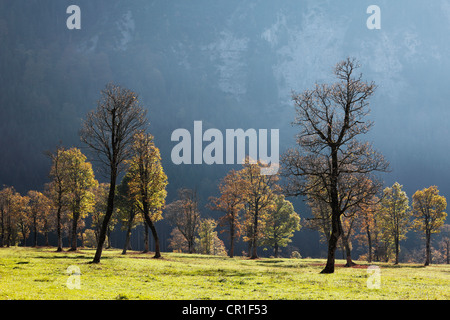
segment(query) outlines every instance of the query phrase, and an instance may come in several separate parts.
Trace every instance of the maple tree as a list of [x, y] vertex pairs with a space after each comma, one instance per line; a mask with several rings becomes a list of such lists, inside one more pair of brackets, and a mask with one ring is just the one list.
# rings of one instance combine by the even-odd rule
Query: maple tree
[[62, 156], [65, 148], [60, 145], [54, 153], [48, 152], [47, 153], [51, 160], [52, 164], [50, 171], [50, 177], [52, 180], [46, 187], [49, 199], [53, 202], [53, 206], [56, 210], [56, 220], [57, 242], [57, 252], [63, 251], [62, 236], [62, 222], [65, 209], [67, 209], [67, 205], [65, 201], [67, 192], [67, 185], [65, 182], [65, 177], [67, 173], [66, 163], [63, 160]]
[[172, 225], [174, 225], [187, 242], [188, 253], [195, 253], [195, 242], [200, 220], [200, 213], [198, 207], [198, 201], [197, 192], [191, 189], [183, 188], [178, 190], [178, 199], [172, 202], [166, 206], [166, 217]]
[[77, 250], [77, 244], [78, 224], [80, 220], [85, 218], [93, 210], [95, 203], [95, 198], [92, 190], [97, 187], [98, 183], [94, 175], [91, 163], [87, 162], [86, 156], [77, 148], [72, 148], [67, 150], [63, 151], [62, 158], [66, 171], [64, 178], [64, 183], [67, 187], [66, 199], [70, 213], [70, 217], [72, 221], [71, 233], [71, 246], [69, 250], [73, 251]]
[[435, 186], [430, 186], [430, 187], [419, 190], [414, 193], [412, 202], [414, 221], [414, 228], [419, 231], [424, 233], [426, 242], [426, 251], [425, 266], [431, 264], [431, 235], [434, 233], [438, 233], [441, 231], [441, 227], [444, 225], [447, 214], [445, 211], [447, 206], [446, 198], [439, 194], [439, 189]]
[[[48, 233], [50, 226], [49, 222], [49, 218], [51, 211], [50, 200], [42, 193], [34, 190], [30, 190], [27, 194], [29, 201], [28, 205], [29, 211], [29, 216], [34, 236], [34, 246], [37, 247], [37, 238], [38, 232], [42, 231], [46, 231]], [[47, 243], [48, 245], [48, 237], [46, 237]]]
[[285, 199], [284, 195], [277, 195], [273, 201], [273, 204], [262, 217], [262, 245], [271, 246], [274, 250], [274, 257], [277, 259], [280, 247], [285, 247], [290, 243], [295, 231], [300, 230], [300, 217], [294, 210], [294, 208], [291, 202]]
[[388, 187], [383, 190], [383, 197], [381, 201], [380, 220], [380, 225], [384, 239], [385, 239], [387, 244], [392, 244], [395, 252], [395, 264], [399, 264], [400, 241], [406, 239], [406, 233], [411, 227], [410, 219], [411, 215], [411, 211], [409, 205], [409, 200], [405, 192], [401, 189], [404, 187], [397, 182], [396, 181], [392, 187]]
[[129, 187], [137, 202], [137, 206], [144, 216], [145, 222], [152, 232], [155, 243], [155, 253], [154, 258], [161, 258], [159, 238], [154, 223], [162, 219], [162, 210], [165, 204], [165, 200], [167, 195], [166, 187], [168, 183], [166, 174], [164, 172], [162, 165], [160, 152], [153, 142], [153, 136], [145, 133], [139, 133], [134, 136], [134, 142], [132, 147], [133, 153], [132, 159], [128, 161], [129, 167], [128, 171], [130, 175]]
[[143, 132], [146, 126], [146, 112], [140, 105], [136, 93], [132, 91], [113, 84], [108, 84], [105, 89], [101, 92], [102, 96], [98, 104], [97, 109], [88, 113], [82, 127], [80, 133], [81, 139], [94, 153], [109, 177], [109, 188], [107, 205], [100, 232], [96, 252], [92, 262], [99, 263], [101, 258], [104, 243], [107, 233], [108, 225], [113, 214], [117, 178], [122, 169], [123, 162], [130, 157], [132, 150], [133, 138], [136, 133]]
[[230, 241], [229, 257], [234, 257], [234, 252], [235, 242], [240, 236], [242, 226], [240, 220], [240, 212], [243, 210], [245, 202], [245, 183], [241, 176], [241, 172], [231, 170], [222, 180], [219, 185], [220, 197], [211, 197], [208, 207], [214, 210], [223, 212], [224, 214], [219, 220], [219, 226], [228, 226], [228, 230]]
[[[347, 58], [336, 65], [334, 73], [338, 81], [331, 85], [325, 84], [316, 84], [313, 89], [306, 90], [301, 94], [292, 94], [296, 109], [296, 116], [293, 124], [300, 128], [297, 138], [298, 149], [289, 149], [281, 158], [282, 175], [287, 178], [286, 195], [291, 196], [310, 195], [321, 189], [327, 195], [321, 198], [330, 206], [331, 216], [331, 231], [328, 243], [327, 263], [321, 273], [334, 273], [335, 252], [338, 240], [341, 235], [340, 218], [349, 208], [363, 202], [369, 197], [376, 192], [375, 183], [372, 189], [359, 192], [364, 177], [370, 177], [373, 181], [372, 173], [378, 171], [387, 171], [388, 164], [380, 153], [376, 152], [368, 142], [362, 142], [359, 136], [367, 133], [374, 124], [366, 119], [369, 113], [369, 100], [376, 88], [375, 83], [362, 81], [362, 74], [356, 74], [359, 65], [355, 59]], [[309, 178], [314, 178], [315, 183], [320, 184], [320, 188], [311, 188]]]
[[247, 158], [243, 164], [244, 168], [239, 172], [244, 183], [244, 189], [245, 201], [247, 205], [246, 216], [246, 227], [247, 233], [244, 239], [249, 242], [249, 254], [251, 259], [255, 259], [258, 258], [257, 249], [260, 239], [260, 229], [258, 225], [264, 212], [272, 205], [275, 198], [275, 195], [279, 190], [277, 183], [279, 179], [278, 175], [267, 175], [261, 174], [261, 169], [265, 167], [264, 163], [252, 161], [251, 159]]
[[138, 215], [139, 210], [137, 206], [137, 203], [130, 189], [129, 184], [131, 177], [129, 172], [123, 178], [117, 189], [118, 190], [117, 197], [117, 204], [118, 218], [121, 223], [123, 229], [126, 233], [125, 241], [123, 249], [121, 254], [126, 254], [127, 250], [131, 249], [130, 242], [132, 230], [143, 222], [142, 215]]

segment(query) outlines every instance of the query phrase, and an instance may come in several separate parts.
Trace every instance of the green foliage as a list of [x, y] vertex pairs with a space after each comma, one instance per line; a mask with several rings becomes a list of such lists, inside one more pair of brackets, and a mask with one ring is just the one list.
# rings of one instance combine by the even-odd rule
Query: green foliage
[[275, 256], [277, 256], [279, 247], [285, 247], [290, 243], [295, 231], [300, 230], [300, 217], [294, 210], [294, 208], [291, 202], [285, 199], [284, 195], [279, 195], [275, 197], [273, 205], [262, 218], [262, 245], [273, 247], [275, 251]]
[[72, 148], [67, 150], [63, 151], [62, 156], [63, 167], [65, 168], [63, 179], [63, 183], [66, 187], [68, 192], [66, 195], [66, 199], [73, 214], [79, 214], [79, 218], [83, 218], [94, 209], [95, 201], [95, 197], [93, 191], [99, 184], [95, 178], [92, 166], [87, 160], [86, 156], [77, 148]]
[[406, 234], [411, 227], [410, 219], [412, 214], [409, 205], [409, 201], [407, 195], [402, 189], [403, 186], [396, 181], [393, 186], [385, 188], [383, 192], [383, 197], [381, 201], [380, 219], [379, 220], [383, 239], [387, 244], [395, 250], [396, 259], [396, 263], [398, 263], [398, 256], [400, 247], [399, 243], [406, 238]]
[[165, 200], [167, 195], [166, 187], [168, 183], [168, 179], [162, 167], [161, 157], [159, 149], [155, 146], [151, 135], [143, 133], [139, 133], [134, 136], [133, 150], [134, 154], [131, 160], [126, 162], [129, 166], [128, 173], [130, 178], [129, 182], [129, 189], [135, 200], [138, 208], [142, 213], [150, 215], [150, 219], [154, 222], [162, 219], [162, 209], [165, 204]]
[[385, 188], [383, 198], [381, 201], [380, 222], [384, 235], [389, 239], [396, 237], [400, 240], [406, 239], [406, 232], [410, 229], [411, 225], [410, 220], [411, 214], [408, 197], [402, 189], [403, 186], [396, 182], [392, 187]]
[[446, 197], [439, 195], [439, 191], [436, 186], [431, 186], [431, 187], [416, 191], [416, 192], [413, 196], [413, 204], [414, 228], [419, 231], [425, 233], [439, 233], [440, 229], [443, 225], [447, 216], [446, 209], [447, 206]]
[[196, 242], [197, 246], [197, 252], [202, 254], [213, 255], [226, 255], [226, 250], [224, 245], [222, 241], [218, 238], [217, 231], [215, 231], [217, 226], [217, 222], [213, 219], [202, 219], [199, 224], [198, 238]]

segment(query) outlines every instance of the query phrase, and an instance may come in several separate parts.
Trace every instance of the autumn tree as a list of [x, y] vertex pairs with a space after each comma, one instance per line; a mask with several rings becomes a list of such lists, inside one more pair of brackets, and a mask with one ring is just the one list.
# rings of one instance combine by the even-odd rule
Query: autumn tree
[[374, 257], [374, 249], [376, 246], [376, 242], [378, 230], [376, 220], [376, 215], [380, 210], [380, 200], [376, 195], [367, 203], [359, 206], [356, 223], [356, 227], [359, 231], [358, 240], [362, 243], [367, 247], [367, 260], [370, 264]]
[[91, 213], [91, 226], [95, 239], [95, 243], [98, 243], [102, 222], [106, 209], [108, 195], [109, 191], [109, 187], [108, 183], [99, 183], [97, 187], [93, 189], [94, 201], [95, 204]]
[[97, 187], [98, 183], [93, 172], [91, 163], [87, 162], [86, 156], [77, 148], [72, 148], [64, 151], [62, 157], [67, 169], [64, 179], [67, 186], [67, 194], [66, 194], [68, 206], [71, 212], [72, 223], [71, 234], [71, 247], [69, 251], [77, 251], [77, 242], [78, 226], [79, 220], [85, 218], [88, 213], [92, 212], [95, 202], [95, 198], [92, 190]]
[[16, 192], [14, 188], [10, 187], [4, 186], [0, 193], [0, 228], [1, 234], [0, 243], [0, 247], [12, 245], [15, 226], [13, 214], [13, 206], [14, 196]]
[[100, 263], [101, 256], [109, 222], [113, 213], [115, 196], [116, 182], [118, 176], [122, 169], [123, 162], [131, 156], [133, 138], [135, 134], [144, 131], [146, 124], [146, 113], [139, 103], [136, 93], [124, 88], [109, 83], [102, 92], [102, 96], [99, 102], [96, 110], [89, 112], [84, 122], [80, 133], [81, 139], [96, 155], [106, 173], [109, 178], [109, 187], [107, 206], [100, 233], [96, 252], [92, 263]]
[[381, 201], [380, 222], [383, 234], [385, 238], [388, 242], [392, 243], [395, 251], [395, 264], [399, 264], [400, 241], [406, 239], [406, 234], [411, 226], [410, 217], [411, 219], [411, 211], [409, 205], [409, 201], [405, 191], [402, 190], [403, 186], [396, 182], [392, 187], [388, 187], [383, 190], [383, 197]]
[[117, 197], [117, 202], [118, 218], [122, 226], [122, 230], [126, 231], [125, 241], [122, 253], [123, 255], [126, 254], [127, 250], [131, 249], [130, 242], [132, 230], [133, 229], [140, 224], [141, 224], [143, 219], [140, 219], [139, 211], [137, 202], [134, 197], [130, 189], [129, 185], [131, 178], [130, 174], [128, 172], [122, 180], [117, 189], [118, 190]]
[[235, 241], [239, 238], [241, 232], [240, 213], [243, 209], [245, 201], [245, 183], [241, 176], [240, 172], [233, 170], [231, 170], [222, 180], [219, 185], [220, 197], [211, 197], [210, 202], [208, 206], [210, 209], [223, 212], [224, 214], [219, 220], [219, 226], [228, 226], [227, 230], [229, 234], [230, 244], [229, 257], [233, 258], [234, 254]]
[[445, 253], [446, 261], [447, 264], [450, 264], [450, 225], [448, 224], [444, 224], [441, 228], [442, 241], [441, 242], [442, 247]]
[[257, 248], [259, 244], [260, 236], [260, 231], [258, 225], [264, 211], [269, 209], [270, 206], [275, 198], [275, 194], [278, 190], [277, 182], [279, 178], [278, 175], [265, 175], [260, 172], [266, 166], [259, 162], [252, 161], [251, 159], [247, 158], [243, 165], [245, 167], [239, 172], [244, 182], [244, 188], [245, 200], [248, 205], [247, 216], [247, 225], [250, 229], [246, 237], [250, 243], [251, 251], [250, 259], [254, 259], [258, 258], [257, 252]]
[[207, 219], [201, 219], [199, 225], [198, 237], [198, 241], [196, 241], [198, 248], [197, 252], [202, 254], [213, 255], [226, 255], [225, 247], [222, 241], [218, 237], [216, 229], [218, 223], [213, 219], [209, 218]]
[[[282, 173], [287, 179], [285, 194], [289, 196], [316, 196], [318, 190], [326, 195], [321, 199], [330, 206], [331, 216], [331, 231], [328, 247], [327, 263], [322, 273], [334, 273], [335, 252], [341, 232], [339, 222], [342, 215], [351, 207], [363, 202], [378, 190], [375, 183], [372, 189], [360, 193], [362, 180], [367, 177], [375, 181], [372, 173], [387, 170], [388, 165], [383, 156], [373, 149], [370, 143], [361, 141], [360, 137], [368, 132], [374, 123], [366, 119], [369, 113], [369, 100], [374, 93], [376, 87], [373, 82], [368, 83], [362, 80], [362, 74], [356, 74], [359, 65], [355, 59], [348, 58], [335, 66], [334, 73], [338, 81], [331, 85], [325, 84], [316, 84], [313, 89], [307, 90], [300, 94], [292, 94], [296, 109], [296, 115], [293, 125], [299, 126], [300, 131], [297, 135], [298, 148], [289, 150], [281, 157]], [[312, 177], [319, 187], [310, 186], [307, 179]]]
[[[49, 215], [51, 214], [50, 209], [50, 203], [48, 198], [42, 193], [34, 190], [30, 190], [27, 194], [29, 201], [28, 205], [31, 224], [34, 237], [34, 246], [37, 247], [37, 236], [39, 232], [45, 230], [48, 234], [49, 224]], [[46, 237], [47, 241], [46, 241], [48, 246], [48, 237]]]
[[439, 189], [435, 186], [431, 186], [431, 187], [416, 191], [413, 196], [413, 202], [412, 202], [414, 221], [414, 227], [416, 230], [424, 233], [426, 242], [426, 251], [425, 266], [431, 264], [431, 234], [438, 233], [441, 231], [441, 227], [444, 225], [447, 214], [445, 211], [447, 206], [446, 197], [439, 195]]
[[50, 178], [53, 180], [47, 185], [48, 195], [51, 200], [56, 211], [56, 220], [57, 242], [57, 252], [63, 251], [62, 236], [62, 216], [66, 207], [67, 209], [67, 204], [65, 203], [68, 186], [66, 182], [67, 168], [67, 163], [65, 163], [63, 159], [63, 155], [65, 151], [64, 147], [60, 146], [54, 153], [48, 151], [47, 154], [50, 158], [52, 162], [50, 173]]
[[284, 195], [279, 195], [275, 197], [273, 204], [262, 217], [262, 245], [271, 246], [274, 250], [274, 257], [277, 259], [280, 247], [285, 247], [290, 243], [295, 231], [300, 230], [300, 217], [294, 210], [294, 208], [291, 202], [285, 199]]
[[176, 227], [186, 240], [189, 253], [195, 253], [195, 239], [197, 235], [200, 219], [200, 213], [198, 207], [198, 199], [196, 191], [191, 189], [183, 188], [178, 191], [178, 199], [172, 202], [166, 206], [166, 217], [171, 224]]
[[[307, 203], [311, 210], [312, 217], [303, 220], [303, 226], [309, 229], [318, 231], [320, 235], [320, 241], [325, 243], [329, 242], [331, 234], [331, 211], [329, 206], [326, 202], [321, 200], [321, 197], [317, 197], [314, 193], [310, 193], [307, 198]], [[324, 191], [321, 192], [324, 193]]]
[[165, 204], [165, 200], [167, 195], [166, 188], [168, 182], [162, 166], [160, 151], [155, 145], [153, 141], [153, 136], [143, 133], [135, 134], [133, 146], [133, 156], [131, 160], [127, 162], [129, 165], [129, 173], [131, 178], [129, 182], [129, 186], [131, 191], [135, 196], [139, 209], [144, 216], [145, 221], [152, 233], [155, 243], [155, 253], [154, 258], [161, 258], [159, 238], [154, 223], [162, 219], [162, 210]]
[[189, 252], [188, 243], [186, 239], [183, 235], [179, 230], [177, 227], [173, 228], [170, 234], [169, 243], [169, 248], [170, 248], [175, 252]]
[[31, 230], [32, 220], [29, 211], [28, 202], [29, 204], [29, 198], [26, 196], [22, 196], [19, 192], [15, 192], [12, 199], [12, 205], [11, 210], [12, 218], [15, 222], [17, 226], [19, 232], [22, 236], [22, 246], [26, 246], [26, 242]]

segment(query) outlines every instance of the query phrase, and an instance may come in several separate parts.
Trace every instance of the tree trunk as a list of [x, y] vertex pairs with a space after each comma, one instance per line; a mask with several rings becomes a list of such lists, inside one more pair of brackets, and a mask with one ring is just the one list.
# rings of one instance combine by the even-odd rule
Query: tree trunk
[[155, 253], [154, 258], [159, 258], [161, 257], [160, 250], [160, 246], [159, 239], [156, 228], [155, 227], [148, 214], [145, 214], [146, 226], [147, 224], [152, 233], [155, 243]]
[[450, 245], [450, 243], [448, 240], [446, 243], [446, 260], [447, 264], [450, 264], [449, 250], [450, 248], [449, 249]]
[[111, 217], [113, 212], [114, 204], [115, 191], [116, 181], [116, 170], [112, 170], [111, 177], [110, 185], [110, 189], [108, 197], [107, 206], [106, 212], [102, 223], [102, 227], [100, 231], [99, 240], [97, 246], [96, 252], [92, 263], [100, 263], [101, 256], [106, 235], [107, 228]]
[[331, 201], [330, 205], [331, 209], [332, 229], [328, 246], [328, 253], [327, 262], [325, 268], [320, 272], [325, 274], [330, 273], [334, 273], [335, 253], [338, 241], [341, 234], [340, 218], [341, 214], [339, 204], [337, 181], [338, 175], [338, 151], [336, 147], [332, 145], [331, 150], [331, 155], [332, 165], [330, 179], [330, 195]]
[[277, 258], [278, 258], [278, 253], [279, 247], [277, 242], [274, 247], [274, 257]]
[[334, 273], [335, 259], [335, 253], [340, 235], [340, 231], [339, 224], [340, 216], [337, 214], [332, 214], [332, 231], [330, 237], [330, 239], [328, 245], [328, 251], [327, 262], [325, 268], [320, 272], [324, 274], [333, 273]]
[[371, 263], [372, 261], [372, 242], [370, 230], [369, 226], [366, 226], [367, 237], [368, 241], [368, 262]]
[[61, 196], [59, 196], [60, 199], [58, 200], [59, 202], [57, 210], [57, 238], [58, 246], [56, 251], [59, 252], [63, 251], [62, 246], [62, 241], [61, 222], [61, 212], [62, 208], [61, 203]]
[[252, 244], [252, 253], [250, 258], [253, 259], [257, 259], [258, 257], [257, 252], [257, 248], [258, 226], [258, 202], [255, 202], [255, 211], [253, 227]]
[[107, 242], [106, 249], [110, 249], [111, 247], [111, 236], [110, 238], [111, 232], [111, 230], [108, 226], [107, 233]]
[[[345, 249], [345, 253], [346, 263], [344, 267], [351, 267], [356, 265], [357, 264], [353, 262], [351, 256], [351, 252], [350, 245], [348, 240], [349, 238], [350, 231], [349, 229], [346, 235], [342, 227], [342, 223], [339, 218], [339, 223], [341, 231], [340, 231], [342, 235], [342, 241]], [[352, 225], [352, 223], [349, 228], [350, 229], [351, 229]]]
[[37, 247], [37, 225], [36, 216], [34, 216], [33, 219], [33, 224], [34, 240], [34, 247]]
[[427, 266], [431, 264], [431, 234], [427, 229], [426, 232], [426, 257], [424, 266]]
[[129, 219], [127, 228], [125, 244], [122, 253], [122, 255], [125, 255], [130, 245], [131, 232], [134, 214], [132, 218], [130, 214], [130, 219]]
[[395, 263], [393, 264], [398, 265], [399, 263], [399, 240], [398, 236], [395, 236]]
[[142, 253], [147, 253], [149, 250], [149, 238], [148, 225], [146, 222], [144, 225], [144, 249]]
[[72, 233], [71, 231], [71, 249], [70, 247], [69, 251], [76, 251], [77, 249], [77, 226], [79, 214], [78, 212], [73, 212]]
[[232, 258], [233, 258], [234, 254], [234, 247], [235, 229], [235, 223], [233, 218], [230, 222], [230, 246], [229, 257]]

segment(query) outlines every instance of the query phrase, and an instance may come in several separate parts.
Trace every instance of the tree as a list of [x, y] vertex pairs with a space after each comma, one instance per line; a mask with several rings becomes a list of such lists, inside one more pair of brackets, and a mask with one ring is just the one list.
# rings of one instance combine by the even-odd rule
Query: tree
[[450, 225], [448, 224], [444, 224], [441, 228], [442, 239], [441, 244], [445, 252], [446, 262], [448, 264], [450, 264]]
[[[95, 243], [98, 244], [99, 238], [102, 222], [106, 209], [109, 190], [109, 183], [100, 183], [97, 187], [93, 189], [93, 193], [95, 201], [94, 207], [92, 211], [91, 218], [91, 226], [95, 239]], [[92, 232], [89, 231], [88, 234]]]
[[176, 200], [166, 206], [166, 217], [171, 224], [175, 226], [187, 241], [188, 251], [190, 253], [195, 253], [195, 246], [194, 246], [200, 220], [200, 213], [198, 209], [198, 200], [196, 191], [191, 189], [184, 188], [179, 190], [178, 191], [178, 200]]
[[320, 235], [320, 241], [322, 242], [329, 243], [330, 238], [331, 234], [331, 211], [328, 203], [321, 200], [325, 194], [322, 188], [322, 196], [318, 197], [313, 193], [308, 194], [307, 204], [311, 208], [312, 218], [308, 218], [304, 220], [303, 225], [309, 229], [318, 231]]
[[126, 237], [124, 247], [122, 252], [123, 256], [128, 251], [126, 250], [131, 249], [130, 242], [131, 237], [132, 229], [142, 223], [142, 219], [139, 219], [137, 203], [130, 189], [129, 184], [131, 177], [129, 173], [127, 173], [122, 180], [118, 188], [117, 201], [118, 217], [120, 221], [122, 226], [122, 230], [126, 230]]
[[[107, 205], [107, 201], [109, 192], [109, 183], [100, 183], [97, 187], [93, 188], [94, 202], [94, 207], [92, 211], [92, 215], [91, 226], [94, 232], [96, 243], [98, 243], [102, 224], [104, 217]], [[115, 208], [111, 217], [107, 228], [106, 237], [106, 242], [104, 245], [105, 248], [111, 248], [111, 233], [114, 229], [118, 221], [118, 212], [116, 208]]]
[[114, 205], [116, 182], [119, 173], [120, 173], [123, 162], [130, 157], [133, 138], [136, 133], [142, 132], [146, 124], [146, 112], [139, 104], [136, 93], [124, 88], [109, 83], [102, 92], [102, 97], [98, 104], [97, 109], [88, 113], [80, 133], [81, 139], [96, 155], [109, 177], [110, 183], [106, 212], [103, 220], [96, 252], [92, 263], [100, 263], [103, 246], [105, 240], [109, 222], [113, 213]]
[[169, 240], [169, 248], [170, 248], [175, 252], [189, 252], [188, 243], [186, 239], [183, 235], [179, 230], [178, 228], [174, 228], [171, 232]]
[[220, 197], [211, 197], [208, 207], [214, 210], [220, 211], [226, 213], [219, 219], [219, 225], [224, 226], [228, 225], [228, 231], [230, 239], [230, 244], [229, 257], [233, 258], [234, 252], [235, 240], [239, 238], [241, 231], [241, 225], [239, 219], [239, 213], [243, 210], [245, 197], [245, 193], [244, 182], [239, 171], [231, 170], [223, 179], [219, 185]]
[[370, 264], [374, 257], [374, 249], [376, 237], [377, 231], [378, 233], [375, 215], [380, 209], [380, 199], [376, 196], [374, 196], [369, 203], [361, 205], [359, 208], [359, 212], [357, 216], [357, 220], [356, 223], [360, 233], [358, 238], [362, 243], [366, 245], [367, 249], [367, 260]]
[[[351, 238], [352, 233], [354, 230], [354, 225], [356, 218], [356, 216], [354, 212], [348, 216], [344, 215], [341, 218], [341, 239], [340, 239], [343, 247], [343, 251], [345, 251], [345, 256], [346, 262], [345, 267], [350, 267], [356, 265], [353, 261], [351, 257], [351, 251], [352, 247]], [[350, 213], [353, 210], [349, 210]]]
[[13, 218], [12, 214], [13, 206], [13, 197], [16, 192], [14, 188], [10, 187], [4, 186], [0, 193], [0, 221], [1, 225], [0, 226], [1, 230], [0, 247], [3, 247], [5, 244], [8, 248], [11, 244], [13, 235], [13, 229], [14, 223], [12, 222]]
[[385, 188], [383, 192], [383, 197], [381, 201], [380, 222], [383, 234], [388, 243], [392, 243], [395, 251], [395, 264], [399, 264], [400, 241], [406, 239], [406, 234], [411, 225], [410, 222], [411, 213], [408, 198], [406, 194], [402, 189], [403, 186], [396, 181], [393, 186]]
[[[50, 214], [50, 206], [49, 199], [42, 193], [34, 190], [30, 190], [27, 194], [29, 201], [29, 208], [30, 218], [34, 235], [34, 246], [37, 247], [37, 238], [38, 232], [46, 230], [48, 234], [49, 225], [48, 221], [48, 217]], [[47, 239], [46, 243], [48, 246], [48, 237], [45, 238]]]
[[198, 244], [198, 252], [202, 254], [213, 255], [226, 255], [226, 251], [222, 241], [218, 237], [217, 233], [215, 230], [217, 226], [217, 222], [213, 219], [202, 219], [199, 224], [198, 241], [195, 242]]
[[[331, 213], [331, 232], [328, 244], [328, 254], [326, 266], [321, 273], [334, 273], [335, 252], [338, 240], [341, 235], [340, 218], [348, 209], [363, 202], [377, 191], [377, 183], [373, 183], [368, 190], [361, 193], [363, 178], [368, 177], [375, 182], [375, 178], [370, 176], [375, 172], [387, 170], [388, 165], [383, 156], [374, 150], [369, 142], [361, 142], [359, 136], [367, 133], [371, 127], [373, 123], [365, 119], [369, 113], [369, 99], [373, 94], [376, 87], [373, 82], [369, 83], [362, 81], [362, 75], [354, 75], [359, 66], [354, 59], [347, 58], [336, 65], [334, 73], [338, 81], [332, 85], [322, 84], [316, 84], [315, 88], [305, 91], [301, 94], [292, 94], [296, 109], [296, 117], [293, 123], [301, 128], [297, 136], [298, 149], [290, 149], [281, 157], [282, 173], [287, 179], [285, 194], [289, 196], [298, 196], [302, 195], [318, 197], [329, 205]], [[311, 186], [308, 182], [312, 177], [317, 186]], [[325, 197], [321, 197], [321, 193], [325, 193]]]
[[65, 183], [65, 178], [67, 171], [66, 164], [62, 161], [62, 156], [65, 150], [61, 145], [54, 153], [49, 152], [47, 153], [51, 160], [52, 160], [52, 164], [50, 172], [50, 176], [52, 180], [47, 186], [49, 197], [52, 200], [54, 208], [56, 208], [56, 219], [57, 241], [57, 252], [61, 252], [63, 247], [62, 240], [62, 215], [67, 204], [63, 201], [66, 199], [67, 189], [68, 186]]
[[67, 202], [72, 214], [71, 245], [70, 251], [77, 251], [77, 242], [78, 226], [79, 220], [85, 218], [88, 213], [92, 212], [95, 202], [95, 198], [92, 190], [97, 187], [98, 183], [93, 173], [92, 166], [87, 160], [86, 156], [77, 148], [73, 148], [64, 151], [62, 155], [62, 160], [65, 164], [67, 172], [64, 178], [67, 186]]
[[246, 237], [250, 244], [252, 249], [250, 258], [254, 259], [258, 258], [257, 252], [257, 248], [259, 244], [259, 231], [258, 224], [261, 218], [261, 217], [273, 202], [275, 198], [275, 192], [279, 190], [276, 184], [278, 180], [278, 175], [262, 175], [260, 170], [266, 166], [259, 162], [256, 163], [250, 159], [248, 157], [243, 165], [244, 167], [241, 171], [241, 176], [244, 181], [244, 188], [245, 200], [248, 205], [247, 216], [247, 225], [250, 229]]
[[135, 135], [133, 146], [133, 158], [128, 162], [129, 166], [129, 173], [131, 178], [129, 182], [130, 191], [135, 195], [139, 210], [143, 213], [145, 221], [152, 233], [155, 243], [155, 254], [154, 258], [161, 258], [159, 238], [154, 223], [162, 219], [162, 210], [165, 204], [165, 199], [167, 195], [166, 188], [168, 183], [166, 174], [164, 173], [161, 161], [160, 151], [154, 144], [152, 135], [141, 133]]
[[262, 244], [272, 247], [274, 250], [274, 257], [277, 258], [280, 247], [285, 247], [290, 243], [295, 231], [300, 230], [300, 217], [294, 210], [294, 208], [291, 202], [285, 199], [284, 195], [277, 195], [274, 200], [274, 204], [262, 218], [263, 222], [262, 234]]
[[445, 221], [447, 214], [445, 211], [447, 206], [446, 197], [439, 195], [439, 189], [435, 186], [431, 186], [431, 187], [416, 191], [413, 196], [413, 204], [412, 202], [415, 229], [424, 233], [426, 242], [426, 251], [425, 266], [431, 264], [431, 235], [434, 233], [439, 233]]
[[12, 218], [16, 224], [19, 231], [22, 235], [22, 239], [23, 241], [22, 246], [26, 246], [26, 242], [31, 230], [30, 231], [30, 227], [32, 223], [31, 218], [29, 212], [29, 206], [28, 208], [29, 198], [26, 196], [21, 196], [19, 192], [15, 192], [12, 198], [12, 209], [11, 207]]

